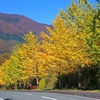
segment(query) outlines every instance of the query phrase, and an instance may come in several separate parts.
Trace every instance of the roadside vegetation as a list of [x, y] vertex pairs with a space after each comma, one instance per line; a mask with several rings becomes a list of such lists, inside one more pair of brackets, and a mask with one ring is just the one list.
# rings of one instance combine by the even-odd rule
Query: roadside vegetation
[[68, 7], [67, 7], [65, 11], [61, 9], [59, 14], [56, 16], [56, 20], [52, 22], [53, 28], [47, 27], [46, 28], [48, 32], [48, 33], [41, 32], [41, 36], [39, 37], [35, 36], [34, 32], [30, 32], [24, 35], [23, 38], [25, 42], [22, 44], [17, 44], [14, 48], [12, 53], [11, 53], [8, 58], [8, 54], [7, 53], [7, 58], [0, 66], [0, 80], [1, 88], [6, 89], [37, 89], [35, 88], [44, 89], [76, 89], [91, 90], [100, 89], [100, 3], [98, 0], [97, 5], [93, 5], [91, 4], [86, 0], [79, 0], [76, 2], [72, 1], [72, 4]]

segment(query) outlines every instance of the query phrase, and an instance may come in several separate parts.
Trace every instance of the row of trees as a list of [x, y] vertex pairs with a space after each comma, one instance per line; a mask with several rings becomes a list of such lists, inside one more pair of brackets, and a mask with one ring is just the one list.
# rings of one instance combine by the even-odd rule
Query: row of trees
[[[3, 63], [0, 68], [0, 84], [5, 86], [14, 85], [14, 86], [22, 84], [25, 86], [28, 84], [31, 84], [33, 79], [36, 79], [37, 86], [39, 83], [39, 87], [51, 86], [52, 89], [56, 83], [58, 82], [58, 85], [61, 86], [61, 79], [64, 82], [66, 75], [66, 81], [63, 86], [63, 87], [67, 85], [68, 81], [68, 80], [72, 80], [69, 83], [73, 84], [74, 76], [76, 82], [76, 78], [75, 76], [77, 72], [78, 74], [78, 86], [81, 87], [81, 78], [87, 75], [92, 68], [94, 72], [96, 67], [99, 71], [100, 70], [99, 66], [100, 58], [100, 14], [99, 3], [94, 7], [86, 0], [78, 0], [77, 4], [73, 1], [72, 0], [72, 5], [65, 10], [67, 11], [61, 10], [60, 9], [60, 13], [57, 15], [56, 19], [53, 23], [53, 29], [49, 28], [51, 27], [46, 27], [48, 32], [48, 33], [41, 32], [41, 37], [39, 38], [34, 35], [34, 33], [30, 32], [29, 33], [24, 35], [23, 38], [26, 42], [21, 45], [17, 45], [14, 49], [13, 52], [10, 57], [10, 59]], [[87, 84], [88, 79], [85, 77], [83, 82], [86, 86], [89, 82]], [[98, 77], [98, 83], [100, 83], [100, 77]], [[82, 76], [82, 72], [85, 74]], [[98, 70], [98, 74], [100, 73]], [[87, 73], [84, 72], [89, 72]]]

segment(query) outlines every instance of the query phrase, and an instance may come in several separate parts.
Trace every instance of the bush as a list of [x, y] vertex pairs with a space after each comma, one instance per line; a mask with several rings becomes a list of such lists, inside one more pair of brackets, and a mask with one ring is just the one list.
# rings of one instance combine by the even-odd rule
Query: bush
[[46, 80], [44, 78], [40, 80], [39, 85], [39, 89], [44, 89], [46, 85]]

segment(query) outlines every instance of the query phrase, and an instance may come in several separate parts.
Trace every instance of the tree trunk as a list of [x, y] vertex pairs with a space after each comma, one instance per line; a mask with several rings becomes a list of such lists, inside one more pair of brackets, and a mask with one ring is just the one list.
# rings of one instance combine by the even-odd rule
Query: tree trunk
[[36, 81], [37, 87], [38, 89], [39, 83], [39, 78], [37, 76]]
[[81, 71], [79, 67], [78, 74], [78, 86], [80, 89], [81, 85]]

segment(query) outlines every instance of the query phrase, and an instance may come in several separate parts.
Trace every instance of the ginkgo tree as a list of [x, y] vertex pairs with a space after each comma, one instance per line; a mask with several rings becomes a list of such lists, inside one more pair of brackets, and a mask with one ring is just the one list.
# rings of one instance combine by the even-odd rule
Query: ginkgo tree
[[5, 83], [3, 80], [3, 76], [4, 74], [2, 70], [2, 66], [0, 66], [0, 85], [4, 85]]
[[89, 57], [90, 55], [85, 52], [86, 49], [89, 49], [89, 47], [88, 47], [84, 38], [85, 38], [85, 33], [78, 31], [77, 31], [73, 28], [69, 28], [65, 23], [60, 17], [59, 14], [56, 18], [56, 20], [53, 24], [53, 29], [52, 29], [49, 27], [47, 27], [47, 29], [50, 34], [51, 35], [47, 35], [47, 34], [43, 32], [42, 31], [41, 36], [43, 39], [42, 44], [43, 50], [43, 54], [45, 59], [44, 59], [47, 64], [46, 65], [49, 72], [52, 68], [52, 66], [54, 67], [53, 70], [55, 72], [66, 74], [68, 74], [78, 69], [80, 68], [78, 67], [84, 67], [85, 64], [88, 65], [92, 62], [91, 61]]
[[[3, 73], [4, 73], [2, 77], [3, 77], [3, 81], [5, 82], [6, 86], [11, 85], [9, 84], [14, 84], [16, 89], [17, 81], [20, 80], [21, 80], [22, 74], [22, 69], [21, 64], [22, 60], [20, 56], [19, 54], [18, 56], [18, 54], [15, 50], [10, 57], [10, 59], [6, 61], [6, 62], [2, 64], [2, 69]], [[16, 46], [16, 50], [18, 51], [19, 49], [20, 48]]]
[[76, 4], [74, 1], [75, 0], [73, 0], [71, 6], [67, 7], [66, 10], [67, 11], [65, 11], [61, 9], [60, 12], [60, 16], [69, 28], [73, 28], [77, 31], [81, 32], [86, 33], [85, 36], [85, 40], [87, 43], [87, 45], [91, 48], [86, 51], [91, 54], [91, 58], [93, 58], [93, 59], [96, 64], [99, 60], [100, 62], [100, 44], [99, 46], [100, 42], [100, 4], [99, 4], [92, 6], [94, 5], [90, 4], [88, 0], [77, 0]]
[[92, 61], [92, 64], [99, 64], [100, 60], [100, 3], [96, 4], [98, 5], [89, 4], [91, 3], [87, 0], [77, 0], [77, 2], [73, 2], [75, 1], [73, 0], [71, 6], [67, 7], [66, 10], [67, 11], [61, 10], [60, 11], [60, 16], [61, 18], [68, 27], [73, 29], [77, 31], [75, 32], [84, 33], [85, 33], [84, 37], [84, 41], [85, 40], [88, 47], [90, 48], [87, 49], [86, 47], [85, 51], [91, 56], [89, 57]]
[[29, 32], [29, 33], [24, 35], [23, 38], [25, 41], [25, 42], [22, 46], [22, 50], [19, 52], [22, 57], [23, 59], [24, 57], [24, 61], [22, 63], [23, 68], [23, 72], [22, 72], [24, 77], [22, 78], [30, 79], [31, 80], [35, 78], [37, 79], [37, 83], [38, 85], [39, 76], [40, 78], [41, 74], [39, 71], [39, 66], [38, 62], [39, 64], [38, 57], [39, 56], [38, 53], [40, 49], [39, 50], [40, 46], [40, 43], [38, 39], [33, 33], [34, 32]]
[[67, 7], [66, 10], [67, 11], [65, 11], [61, 9], [60, 12], [60, 16], [64, 21], [66, 23], [67, 27], [72, 28], [73, 28], [77, 31], [84, 31], [82, 32], [86, 31], [84, 32], [88, 31], [89, 33], [91, 25], [88, 24], [92, 24], [93, 18], [94, 15], [95, 17], [95, 9], [93, 9], [92, 5], [87, 1], [89, 0], [77, 0], [77, 3], [72, 0], [72, 2], [71, 6]]
[[15, 47], [11, 56], [10, 55], [10, 59], [5, 62], [2, 66], [2, 71], [5, 73], [3, 77], [4, 81], [7, 84], [5, 85], [13, 84], [17, 83], [19, 81], [23, 81], [25, 84], [28, 80], [29, 82], [31, 78], [32, 79], [36, 78], [37, 79], [37, 83], [38, 85], [38, 80], [40, 76], [41, 73], [38, 72], [40, 72], [38, 66], [39, 68], [38, 62], [38, 58], [39, 58], [38, 54], [40, 46], [40, 44], [37, 37], [31, 32], [28, 32], [30, 33], [24, 35], [23, 38], [25, 41], [26, 42], [21, 45], [19, 45], [15, 46]]
[[30, 82], [33, 78], [37, 79], [37, 85], [40, 78], [41, 79], [48, 78], [51, 83], [51, 89], [53, 84], [56, 81], [58, 74], [65, 74], [67, 75], [74, 72], [78, 71], [80, 75], [80, 69], [84, 67], [88, 67], [88, 65], [96, 63], [100, 61], [100, 16], [99, 11], [100, 13], [99, 7], [92, 7], [92, 5], [86, 0], [79, 0], [76, 4], [73, 0], [71, 6], [67, 8], [67, 11], [65, 11], [61, 10], [59, 15], [57, 15], [56, 19], [53, 23], [53, 28], [51, 28], [47, 26], [46, 28], [48, 32], [49, 33], [41, 32], [41, 38], [36, 37], [34, 33], [33, 32], [29, 32], [29, 33], [24, 35], [23, 38], [26, 41], [21, 45], [16, 47], [9, 60], [2, 64], [2, 68], [0, 70], [1, 71], [0, 76], [1, 74], [0, 80], [2, 84], [6, 84], [7, 85], [12, 84], [16, 84], [19, 80], [25, 82], [29, 81], [30, 84], [32, 82]]

